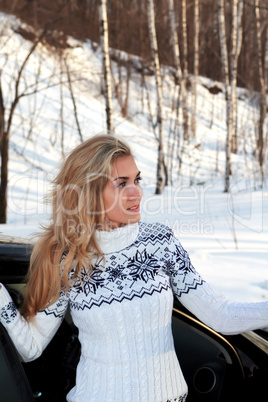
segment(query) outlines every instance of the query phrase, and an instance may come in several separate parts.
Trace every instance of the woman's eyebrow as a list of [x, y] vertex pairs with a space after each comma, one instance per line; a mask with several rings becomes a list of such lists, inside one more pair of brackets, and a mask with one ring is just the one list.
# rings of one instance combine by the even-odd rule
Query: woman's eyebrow
[[113, 180], [113, 181], [120, 180], [126, 180], [129, 178], [125, 176], [120, 176], [114, 179]]
[[[130, 178], [126, 176], [120, 176], [114, 179], [113, 180], [113, 181], [120, 180], [127, 180]], [[141, 173], [140, 171], [139, 171], [136, 176], [135, 178], [139, 177]]]

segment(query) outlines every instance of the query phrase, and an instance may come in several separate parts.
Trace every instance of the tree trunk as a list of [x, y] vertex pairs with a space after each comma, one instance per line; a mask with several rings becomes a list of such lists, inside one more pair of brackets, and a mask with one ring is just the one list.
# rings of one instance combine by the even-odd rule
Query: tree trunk
[[112, 100], [111, 77], [111, 70], [110, 63], [109, 46], [108, 31], [107, 8], [107, 0], [99, 0], [99, 7], [100, 29], [100, 40], [102, 48], [103, 56], [103, 69], [105, 90], [106, 112], [107, 133], [113, 133], [114, 131], [112, 113]]
[[194, 0], [194, 67], [193, 88], [193, 101], [192, 120], [191, 122], [192, 134], [195, 139], [196, 136], [196, 125], [197, 103], [197, 83], [199, 72], [199, 29], [200, 31], [199, 22], [199, 0]]
[[184, 133], [184, 139], [188, 139], [188, 117], [187, 98], [186, 81], [185, 76], [182, 72], [180, 58], [180, 53], [178, 41], [178, 37], [176, 23], [174, 4], [174, 0], [169, 0], [168, 3], [169, 8], [169, 12], [171, 31], [171, 40], [174, 56], [175, 65], [176, 69], [176, 80], [180, 86], [180, 92], [182, 108], [183, 129]]
[[186, 0], [182, 0], [182, 20], [183, 42], [183, 76], [182, 78], [184, 82], [185, 91], [183, 91], [182, 96], [183, 117], [184, 135], [184, 140], [188, 141], [190, 137], [189, 134], [188, 112], [188, 97], [186, 89], [187, 88], [188, 72], [188, 55], [187, 34], [187, 29], [186, 8]]
[[74, 114], [75, 119], [78, 133], [80, 140], [81, 144], [83, 141], [83, 137], [80, 125], [77, 111], [76, 100], [75, 98], [73, 89], [71, 76], [68, 63], [66, 59], [67, 58], [64, 58], [64, 62], [67, 75], [69, 89], [72, 101], [73, 106]]
[[[265, 151], [264, 130], [264, 123], [267, 111], [266, 96], [266, 87], [264, 71], [262, 61], [262, 53], [261, 32], [259, 0], [255, 0], [255, 7], [256, 27], [257, 43], [258, 59], [258, 63], [260, 86], [260, 93], [259, 97], [260, 109], [260, 113], [258, 129], [257, 148], [257, 154], [262, 177], [262, 182], [264, 179], [264, 172], [263, 168]], [[268, 55], [264, 55], [264, 59], [265, 61]], [[266, 24], [266, 33], [268, 30]]]
[[225, 178], [225, 192], [229, 192], [230, 185], [231, 165], [231, 143], [230, 138], [232, 138], [232, 124], [230, 124], [229, 115], [230, 117], [230, 88], [229, 77], [228, 56], [226, 38], [225, 18], [224, 7], [224, 0], [218, 0], [218, 7], [219, 29], [220, 41], [221, 55], [223, 78], [225, 87], [226, 107], [226, 127], [227, 131], [226, 138], [226, 155]]
[[148, 0], [148, 20], [149, 26], [150, 42], [153, 55], [154, 66], [156, 83], [157, 95], [157, 119], [159, 131], [158, 146], [157, 174], [156, 194], [161, 194], [165, 183], [164, 180], [165, 169], [164, 168], [164, 138], [163, 125], [162, 90], [162, 81], [160, 71], [160, 67], [158, 51], [158, 47], [156, 35], [155, 22], [155, 17], [154, 4], [153, 0]]
[[1, 151], [2, 141], [4, 136], [5, 122], [5, 110], [3, 96], [2, 90], [1, 73], [0, 74], [0, 149]]
[[220, 40], [221, 54], [226, 95], [226, 103], [227, 107], [226, 118], [227, 133], [226, 144], [226, 158], [225, 181], [225, 192], [229, 192], [230, 186], [231, 164], [231, 151], [236, 151], [237, 147], [237, 139], [235, 131], [237, 107], [236, 89], [237, 85], [237, 63], [241, 48], [242, 38], [242, 26], [243, 0], [233, 0], [232, 11], [232, 30], [231, 34], [232, 42], [230, 74], [231, 78], [229, 81], [229, 71], [228, 56], [226, 40], [225, 18], [224, 9], [224, 0], [218, 0], [218, 8], [219, 24]]
[[9, 137], [5, 131], [2, 141], [1, 150], [1, 175], [0, 196], [0, 223], [6, 223], [7, 219], [7, 196], [8, 174], [8, 166], [9, 144]]
[[232, 41], [231, 64], [230, 72], [231, 78], [231, 83], [230, 81], [231, 89], [231, 106], [230, 115], [232, 127], [232, 134], [231, 141], [232, 139], [231, 148], [232, 152], [236, 153], [238, 145], [237, 144], [237, 123], [236, 125], [237, 117], [237, 98], [236, 94], [237, 84], [237, 70], [238, 58], [240, 54], [242, 41], [242, 24], [243, 4], [243, 0], [233, 0], [232, 25]]

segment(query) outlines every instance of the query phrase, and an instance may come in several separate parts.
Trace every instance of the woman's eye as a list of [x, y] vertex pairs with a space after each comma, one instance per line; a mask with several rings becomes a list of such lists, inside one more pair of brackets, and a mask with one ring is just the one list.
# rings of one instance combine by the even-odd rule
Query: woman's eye
[[124, 181], [118, 184], [119, 189], [120, 188], [124, 188], [126, 185], [126, 181]]
[[142, 179], [142, 177], [138, 177], [135, 179], [135, 183], [139, 184]]
[[[117, 187], [119, 188], [123, 188], [127, 186], [127, 181], [123, 181], [119, 183]], [[139, 184], [142, 179], [141, 177], [137, 177], [134, 181], [135, 184]]]

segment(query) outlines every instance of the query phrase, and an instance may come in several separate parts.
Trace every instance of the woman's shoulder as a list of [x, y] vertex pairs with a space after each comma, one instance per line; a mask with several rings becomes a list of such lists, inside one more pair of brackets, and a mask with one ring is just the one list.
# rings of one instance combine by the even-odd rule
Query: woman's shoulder
[[139, 221], [139, 237], [146, 238], [150, 237], [152, 239], [157, 239], [162, 240], [164, 239], [169, 240], [173, 235], [172, 229], [168, 226], [160, 222], [154, 222], [150, 223], [141, 221], [140, 223]]

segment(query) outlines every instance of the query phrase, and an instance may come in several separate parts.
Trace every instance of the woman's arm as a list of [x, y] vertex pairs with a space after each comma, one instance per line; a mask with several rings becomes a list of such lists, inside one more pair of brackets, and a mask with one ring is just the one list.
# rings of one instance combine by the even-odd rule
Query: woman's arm
[[[188, 294], [183, 294], [178, 298], [181, 302], [188, 310], [192, 312], [203, 322], [218, 332], [225, 334], [231, 335], [256, 329], [268, 328], [268, 302], [244, 303], [232, 302], [222, 295], [214, 290], [210, 285], [204, 282], [201, 286], [198, 286], [195, 290], [191, 290]], [[174, 289], [176, 295], [177, 289]]]
[[268, 328], [268, 301], [264, 302], [250, 303], [240, 303], [232, 302], [216, 291], [207, 283], [203, 279], [194, 268], [187, 253], [183, 248], [177, 239], [173, 236], [171, 240], [170, 249], [173, 255], [173, 261], [167, 272], [171, 280], [171, 285], [174, 293], [181, 303], [199, 319], [207, 325], [215, 330], [224, 334], [235, 334], [251, 330], [264, 328]]
[[56, 333], [65, 315], [68, 304], [68, 299], [64, 294], [52, 305], [37, 314], [29, 323], [19, 312], [5, 287], [0, 284], [0, 321], [8, 332], [22, 360], [26, 362], [38, 358]]

